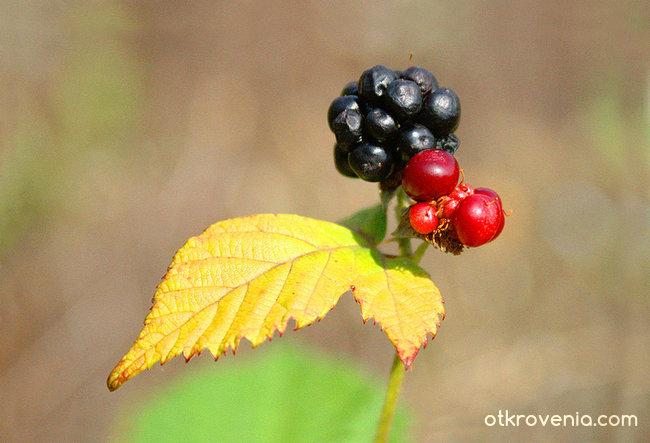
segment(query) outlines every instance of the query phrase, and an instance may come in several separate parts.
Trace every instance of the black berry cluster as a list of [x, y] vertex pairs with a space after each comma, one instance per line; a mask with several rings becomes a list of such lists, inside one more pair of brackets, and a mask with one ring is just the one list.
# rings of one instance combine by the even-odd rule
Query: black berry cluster
[[401, 185], [404, 192], [415, 202], [404, 211], [395, 235], [402, 237], [416, 237], [437, 245], [444, 251], [459, 254], [465, 246], [476, 247], [490, 242], [497, 238], [504, 228], [505, 214], [500, 196], [490, 188], [475, 188], [464, 181], [464, 175], [454, 155], [459, 145], [459, 140], [453, 133], [459, 125], [460, 105], [458, 97], [452, 89], [439, 87], [434, 75], [424, 68], [412, 66], [400, 73], [379, 65], [363, 72], [358, 82], [349, 83], [328, 108], [328, 122], [336, 138], [334, 156], [336, 168], [342, 175], [380, 183], [382, 191], [393, 191]]
[[336, 168], [343, 176], [387, 184], [390, 189], [399, 186], [404, 166], [416, 154], [422, 151], [436, 149], [454, 154], [459, 145], [459, 140], [453, 133], [458, 126], [460, 117], [460, 102], [455, 92], [448, 88], [441, 88], [433, 74], [424, 68], [412, 66], [403, 71], [394, 71], [384, 66], [378, 65], [363, 72], [358, 82], [352, 82], [345, 86], [340, 96], [331, 103], [328, 112], [328, 124], [336, 138], [334, 157]]

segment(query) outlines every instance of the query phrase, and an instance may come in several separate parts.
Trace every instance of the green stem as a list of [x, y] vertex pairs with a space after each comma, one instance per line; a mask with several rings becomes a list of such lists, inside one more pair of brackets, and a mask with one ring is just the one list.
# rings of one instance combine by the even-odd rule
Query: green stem
[[[405, 369], [396, 351], [389, 378], [389, 381], [375, 437], [375, 443], [384, 443], [388, 441], [390, 431], [394, 416], [399, 395], [404, 377]], [[397, 197], [397, 204], [395, 210], [396, 216], [399, 221], [402, 212], [409, 204], [408, 198], [402, 189], [399, 189]], [[413, 255], [410, 238], [397, 238], [400, 252], [400, 256], [411, 258]]]
[[404, 376], [405, 370], [398, 354], [396, 352], [390, 374], [388, 386], [375, 437], [375, 443], [386, 443], [388, 439], [400, 391]]
[[[400, 218], [401, 220], [402, 213], [405, 209], [409, 207], [410, 203], [409, 198], [403, 190], [404, 189], [400, 188], [397, 194], [397, 203], [395, 209], [395, 216], [399, 223]], [[411, 239], [409, 238], [396, 238], [399, 246], [400, 254], [403, 257], [412, 258]]]
[[412, 261], [417, 264], [419, 263], [427, 249], [429, 245], [429, 243], [425, 241], [423, 241], [417, 248], [413, 254], [412, 257]]
[[410, 253], [406, 255], [401, 255], [402, 257], [406, 257], [410, 258], [412, 257], [411, 250], [411, 239], [409, 238], [399, 238], [395, 239], [397, 240], [400, 250], [406, 250]]

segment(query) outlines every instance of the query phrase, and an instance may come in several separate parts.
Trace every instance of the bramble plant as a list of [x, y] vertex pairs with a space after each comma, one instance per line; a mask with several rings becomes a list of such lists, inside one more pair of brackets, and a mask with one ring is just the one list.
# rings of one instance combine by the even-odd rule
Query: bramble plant
[[[500, 196], [488, 188], [475, 188], [463, 182], [465, 177], [454, 156], [460, 141], [454, 134], [460, 119], [460, 101], [453, 90], [439, 87], [435, 76], [424, 68], [411, 66], [401, 73], [379, 65], [363, 72], [358, 82], [349, 83], [328, 109], [328, 123], [336, 138], [334, 157], [336, 169], [344, 176], [379, 183], [380, 203], [335, 223], [286, 214], [261, 214], [218, 222], [198, 236], [190, 238], [176, 254], [154, 295], [153, 305], [137, 341], [110, 374], [107, 383], [111, 392], [142, 371], [181, 354], [187, 361], [207, 348], [216, 360], [230, 348], [234, 352], [243, 337], [257, 347], [278, 331], [282, 336], [291, 318], [299, 329], [323, 318], [345, 292], [349, 290], [360, 305], [363, 322], [372, 318], [385, 332], [397, 350], [375, 441], [387, 441], [404, 371], [410, 368], [420, 348], [427, 345], [429, 334], [434, 338], [440, 319], [444, 318], [443, 299], [426, 272], [417, 265], [429, 243], [448, 253], [460, 254], [465, 247], [476, 247], [494, 240], [503, 229], [504, 213]], [[399, 227], [386, 241], [388, 207], [393, 203]], [[397, 257], [381, 252], [380, 246], [389, 241], [397, 241], [400, 253]], [[424, 240], [414, 253], [411, 248], [411, 239]]]

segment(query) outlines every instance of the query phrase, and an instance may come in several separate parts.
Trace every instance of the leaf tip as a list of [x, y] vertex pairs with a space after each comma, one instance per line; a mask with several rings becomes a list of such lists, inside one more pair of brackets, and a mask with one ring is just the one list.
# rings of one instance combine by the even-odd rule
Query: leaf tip
[[117, 374], [115, 368], [111, 373], [107, 379], [107, 387], [110, 392], [113, 392], [119, 388], [126, 380], [126, 379], [123, 374], [118, 373]]
[[414, 361], [416, 354], [417, 356], [417, 352], [416, 350], [415, 354], [405, 358], [400, 357], [405, 369], [405, 371], [407, 371], [411, 368]]

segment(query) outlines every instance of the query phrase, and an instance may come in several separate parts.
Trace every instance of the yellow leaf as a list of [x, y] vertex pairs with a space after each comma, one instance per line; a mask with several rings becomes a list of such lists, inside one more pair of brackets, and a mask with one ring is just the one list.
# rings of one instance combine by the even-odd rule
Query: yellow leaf
[[112, 371], [107, 383], [110, 390], [115, 390], [126, 381], [160, 360], [161, 364], [182, 353], [186, 360], [207, 348], [216, 359], [230, 348], [234, 351], [243, 337], [256, 346], [270, 338], [276, 330], [283, 334], [290, 319], [295, 319], [297, 330], [324, 317], [345, 291], [351, 290], [361, 306], [363, 321], [373, 318], [386, 332], [408, 369], [421, 345], [426, 344], [429, 333], [435, 335], [439, 315], [444, 315], [443, 302], [438, 290], [423, 270], [407, 259], [389, 258], [370, 246], [365, 238], [340, 225], [293, 215], [274, 215], [266, 214], [228, 220], [214, 224], [199, 236], [191, 238], [176, 254], [154, 297], [151, 311], [145, 320], [145, 326], [131, 349]]

